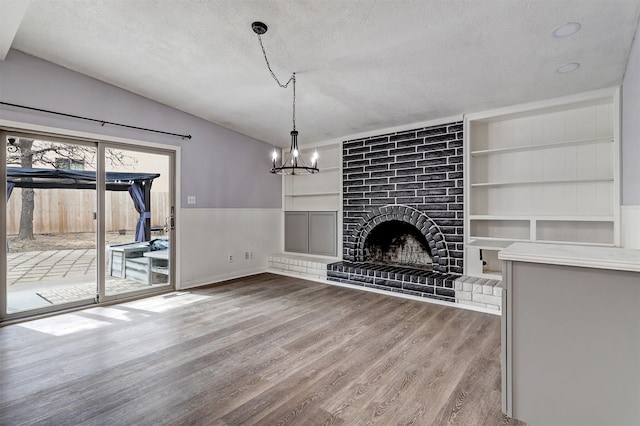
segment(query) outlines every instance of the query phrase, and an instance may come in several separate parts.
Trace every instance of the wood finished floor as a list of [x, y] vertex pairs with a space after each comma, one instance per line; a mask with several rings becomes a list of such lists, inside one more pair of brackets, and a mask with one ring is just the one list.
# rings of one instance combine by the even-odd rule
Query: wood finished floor
[[0, 328], [0, 425], [131, 425], [135, 424], [268, 425], [484, 425], [521, 424], [500, 413], [500, 318], [491, 315], [262, 273], [214, 287], [77, 312]]

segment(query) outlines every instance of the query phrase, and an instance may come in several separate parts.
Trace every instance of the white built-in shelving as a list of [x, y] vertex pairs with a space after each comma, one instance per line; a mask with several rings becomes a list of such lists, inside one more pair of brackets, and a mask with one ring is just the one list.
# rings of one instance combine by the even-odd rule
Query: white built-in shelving
[[557, 179], [535, 180], [513, 181], [491, 182], [472, 183], [470, 187], [478, 187], [501, 186], [515, 185], [520, 186], [526, 185], [549, 184], [576, 183], [603, 182], [613, 181], [613, 178], [572, 178], [570, 179]]
[[341, 188], [341, 149], [339, 144], [334, 144], [308, 149], [302, 149], [301, 153], [304, 158], [310, 158], [314, 150], [318, 152], [318, 164], [321, 172], [311, 175], [284, 176], [284, 205], [286, 211], [338, 211], [341, 206], [340, 192]]
[[619, 245], [619, 89], [613, 88], [579, 95], [465, 116], [465, 241], [467, 248], [465, 259], [465, 274], [492, 277], [500, 276], [500, 264], [497, 260], [497, 252], [513, 242], [526, 241], [611, 246]]
[[[342, 157], [341, 144], [335, 143], [300, 150], [303, 158], [309, 159], [316, 150], [318, 154], [318, 166], [321, 172], [311, 175], [284, 176], [283, 181], [283, 204], [285, 212], [285, 252], [306, 253], [335, 257], [341, 252], [340, 232], [342, 221], [341, 213], [342, 201], [341, 193], [342, 185], [342, 170], [341, 165]], [[306, 220], [306, 226], [295, 221]]]
[[285, 194], [286, 197], [319, 197], [324, 196], [339, 195], [339, 192], [319, 192], [315, 193], [295, 193]]
[[606, 136], [604, 137], [590, 138], [556, 142], [550, 143], [544, 143], [531, 145], [511, 147], [472, 151], [471, 156], [491, 155], [508, 153], [513, 152], [527, 151], [552, 148], [556, 147], [577, 145], [598, 143], [605, 142], [613, 142], [613, 136]]

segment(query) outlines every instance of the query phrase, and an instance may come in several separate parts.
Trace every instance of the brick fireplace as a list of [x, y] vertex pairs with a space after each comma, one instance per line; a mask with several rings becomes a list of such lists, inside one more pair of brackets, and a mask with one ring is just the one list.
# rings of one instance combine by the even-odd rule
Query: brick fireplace
[[[343, 261], [328, 266], [328, 279], [345, 283], [373, 287], [384, 290], [454, 301], [453, 282], [463, 270], [463, 131], [461, 122], [445, 124], [373, 137], [347, 141], [343, 145]], [[400, 248], [395, 242], [394, 251], [404, 251], [411, 258], [418, 256], [426, 261], [390, 264], [377, 258], [368, 259], [371, 250], [367, 240], [382, 224], [401, 223], [400, 229], [412, 228], [409, 244], [406, 237], [398, 236], [392, 241], [401, 241]], [[425, 244], [424, 255], [418, 250]]]
[[[368, 260], [365, 255], [365, 246], [371, 234], [382, 226], [396, 222], [408, 225], [424, 237], [428, 246], [428, 255], [433, 264], [431, 270], [443, 273], [449, 273], [450, 263], [449, 248], [446, 242], [445, 237], [438, 225], [426, 214], [414, 208], [408, 206], [396, 204], [379, 207], [374, 207], [372, 211], [362, 216], [360, 224], [351, 235], [351, 240], [355, 241], [354, 250], [345, 255], [345, 260], [360, 262], [364, 262]], [[410, 262], [397, 262], [409, 266]]]

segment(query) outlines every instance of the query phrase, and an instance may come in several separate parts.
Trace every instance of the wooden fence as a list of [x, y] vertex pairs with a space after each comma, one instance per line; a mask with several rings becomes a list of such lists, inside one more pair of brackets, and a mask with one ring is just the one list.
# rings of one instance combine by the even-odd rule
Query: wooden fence
[[[92, 190], [66, 189], [35, 189], [33, 224], [35, 234], [56, 233], [96, 232], [96, 221], [93, 216], [96, 209], [96, 191]], [[125, 191], [106, 191], [106, 232], [113, 232], [121, 230], [134, 231], [139, 215], [135, 209], [130, 194]], [[18, 235], [22, 200], [21, 188], [14, 188], [7, 207], [7, 235]], [[169, 195], [165, 192], [151, 192], [151, 198], [152, 226], [165, 224], [165, 220], [169, 215]]]

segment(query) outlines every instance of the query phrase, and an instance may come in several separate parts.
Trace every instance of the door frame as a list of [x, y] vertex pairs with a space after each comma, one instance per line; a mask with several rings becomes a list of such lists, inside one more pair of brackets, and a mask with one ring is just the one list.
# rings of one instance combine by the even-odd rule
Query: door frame
[[[99, 181], [103, 185], [102, 192], [102, 196], [98, 199], [103, 203], [102, 208], [98, 210], [98, 231], [102, 239], [99, 243], [103, 253], [101, 257], [102, 261], [98, 267], [98, 273], [101, 280], [99, 287], [99, 303], [140, 297], [147, 294], [152, 295], [162, 292], [168, 289], [172, 290], [176, 290], [177, 286], [175, 270], [176, 261], [176, 253], [175, 244], [177, 223], [172, 230], [170, 225], [167, 231], [170, 243], [169, 248], [169, 282], [167, 286], [162, 288], [151, 288], [109, 295], [105, 295], [106, 287], [106, 242], [104, 241], [105, 233], [106, 213], [105, 209], [106, 205], [105, 197], [106, 189], [104, 178]], [[177, 210], [176, 203], [177, 198], [175, 194], [176, 190], [176, 151], [145, 146], [128, 144], [115, 143], [103, 141], [98, 145], [101, 152], [99, 154], [102, 159], [102, 171], [99, 173], [104, 176], [106, 167], [104, 163], [104, 155], [106, 148], [118, 149], [157, 155], [164, 155], [168, 157], [169, 165], [169, 212], [173, 206], [174, 214], [174, 218]]]
[[[152, 295], [161, 293], [165, 290], [146, 289], [105, 297], [106, 257], [105, 234], [105, 192], [106, 186], [104, 178], [105, 167], [104, 160], [104, 152], [106, 147], [168, 155], [170, 166], [169, 192], [170, 208], [174, 207], [175, 228], [168, 231], [171, 243], [169, 261], [169, 286], [167, 290], [176, 290], [180, 288], [178, 280], [180, 276], [180, 207], [177, 203], [180, 199], [180, 163], [181, 147], [177, 145], [170, 145], [131, 139], [43, 126], [0, 119], [0, 135], [4, 141], [6, 133], [11, 133], [59, 142], [89, 145], [96, 145], [97, 160], [96, 175], [104, 177], [96, 180], [97, 212], [96, 249], [97, 267], [98, 300], [73, 302], [57, 305], [52, 309], [48, 307], [9, 314], [7, 312], [7, 289], [6, 285], [7, 267], [6, 250], [0, 250], [0, 278], [6, 283], [0, 287], [0, 324], [3, 322], [82, 307], [97, 306], [117, 300], [138, 298], [147, 294]], [[6, 248], [6, 212], [6, 172], [0, 174], [0, 183], [4, 188], [5, 207], [0, 209], [0, 245]], [[6, 147], [0, 150], [0, 163], [6, 169]]]

